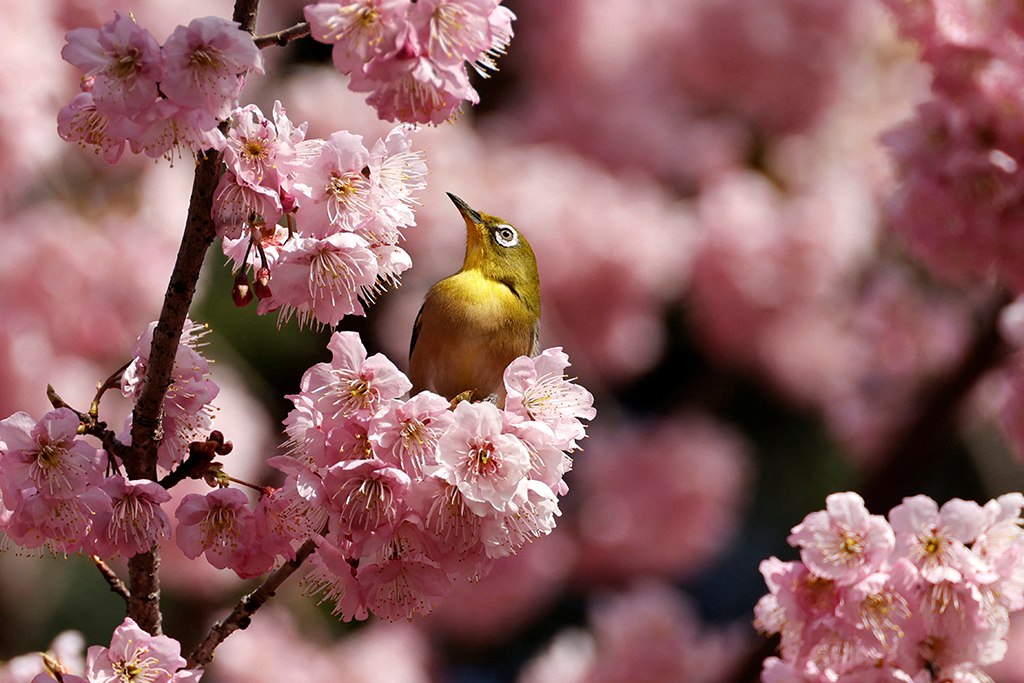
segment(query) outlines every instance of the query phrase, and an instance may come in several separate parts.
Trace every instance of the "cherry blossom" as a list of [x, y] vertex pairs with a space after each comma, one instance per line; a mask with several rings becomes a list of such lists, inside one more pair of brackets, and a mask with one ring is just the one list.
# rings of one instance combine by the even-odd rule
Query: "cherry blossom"
[[[884, 680], [915, 681], [951, 680], [990, 681], [980, 667], [999, 661], [1006, 655], [1009, 611], [1021, 608], [1015, 597], [1003, 601], [1004, 590], [1011, 596], [1019, 594], [1005, 567], [1020, 560], [1020, 529], [1008, 533], [1007, 520], [1020, 524], [1021, 494], [1008, 494], [983, 506], [956, 498], [939, 507], [935, 501], [922, 495], [908, 498], [890, 511], [891, 529], [882, 517], [868, 515], [859, 496], [843, 492], [827, 497], [828, 511], [812, 514], [794, 529], [789, 542], [801, 548], [801, 562], [783, 562], [773, 557], [760, 564], [769, 592], [755, 608], [755, 626], [767, 633], [780, 633], [782, 658], [769, 658], [764, 662], [763, 680]], [[863, 543], [872, 533], [891, 539], [874, 550], [883, 556], [872, 558], [870, 571], [851, 571], [848, 552], [832, 553], [837, 562], [808, 545], [809, 538], [829, 539], [838, 531], [843, 539], [851, 538], [851, 530], [874, 528], [860, 537]], [[1004, 539], [988, 550], [982, 545], [990, 529], [993, 537]]]
[[70, 498], [100, 483], [103, 473], [103, 453], [76, 435], [81, 420], [69, 408], [59, 408], [46, 414], [37, 423], [26, 413], [20, 412], [0, 421], [0, 473], [5, 499], [10, 503], [16, 502], [19, 490], [32, 489], [52, 498]]
[[105, 557], [121, 556], [129, 557], [148, 550], [161, 539], [169, 538], [171, 534], [170, 520], [160, 505], [170, 500], [170, 494], [155, 482], [144, 480], [126, 480], [120, 476], [111, 476], [104, 481], [103, 489], [111, 499], [111, 513], [108, 518], [98, 520], [92, 527], [93, 546], [96, 554]]
[[855, 582], [873, 571], [882, 567], [884, 561], [894, 549], [894, 538], [892, 530], [882, 517], [869, 514], [861, 497], [854, 493], [837, 493], [826, 498], [826, 510], [809, 514], [801, 523], [794, 528], [788, 540], [791, 545], [801, 548], [801, 559], [808, 568], [819, 576], [836, 581], [843, 585]]
[[533, 358], [521, 358], [512, 362], [504, 374], [506, 393], [506, 410], [530, 420], [536, 420], [547, 424], [554, 432], [555, 443], [563, 450], [574, 450], [577, 446], [577, 439], [584, 437], [585, 429], [580, 419], [592, 420], [596, 413], [593, 407], [593, 396], [581, 386], [570, 382], [564, 373], [569, 364], [568, 357], [559, 346], [545, 351]]
[[218, 17], [205, 17], [193, 20], [186, 26], [179, 26], [170, 34], [163, 47], [166, 77], [160, 88], [171, 101], [187, 107], [199, 107], [219, 119], [225, 119], [233, 108], [232, 102], [236, 100], [244, 82], [244, 76], [249, 73], [263, 74], [262, 55], [248, 34], [241, 30], [237, 23]]
[[270, 569], [272, 558], [256, 547], [254, 534], [255, 520], [253, 512], [248, 508], [248, 499], [241, 490], [230, 488], [219, 488], [205, 495], [189, 494], [182, 499], [174, 513], [178, 523], [175, 537], [179, 548], [189, 557], [194, 559], [203, 553], [213, 567], [234, 569], [241, 577], [255, 576]]
[[504, 431], [503, 419], [498, 408], [488, 402], [474, 404], [462, 401], [454, 409], [454, 424], [439, 440], [439, 476], [458, 489], [466, 503], [477, 514], [496, 512], [503, 513], [508, 511], [521, 482], [529, 470], [529, 453], [524, 444], [515, 436]]
[[98, 112], [104, 115], [131, 116], [139, 113], [157, 98], [159, 83], [164, 80], [163, 57], [160, 46], [147, 30], [139, 26], [129, 14], [115, 11], [115, 18], [98, 29], [78, 28], [67, 33], [67, 42], [61, 54], [64, 59], [81, 70], [85, 77], [92, 79], [90, 91], [93, 96]]
[[469, 82], [465, 64], [470, 63], [483, 75], [496, 68], [495, 58], [503, 53], [511, 38], [513, 14], [496, 0], [432, 0], [414, 3], [407, 0], [361, 0], [347, 3], [321, 2], [305, 6], [304, 12], [315, 40], [333, 45], [333, 61], [339, 72], [350, 75], [350, 88], [357, 92], [370, 92], [367, 101], [382, 119], [412, 123], [439, 123], [453, 117], [464, 100], [476, 104], [479, 98]]
[[317, 407], [323, 414], [333, 417], [369, 416], [377, 412], [388, 400], [397, 398], [411, 389], [411, 383], [390, 360], [381, 354], [368, 356], [358, 334], [350, 332], [337, 332], [329, 339], [328, 348], [332, 354], [332, 362], [316, 364], [302, 378], [302, 389], [315, 398]]
[[[212, 401], [220, 391], [218, 385], [210, 379], [210, 363], [198, 352], [202, 339], [209, 329], [187, 320], [178, 348], [172, 370], [172, 382], [164, 398], [163, 419], [164, 437], [161, 441], [158, 453], [160, 466], [169, 470], [186, 455], [188, 442], [209, 434], [212, 423]], [[156, 325], [154, 321], [137, 340], [133, 349], [134, 359], [123, 372], [121, 384], [122, 393], [127, 397], [134, 400], [138, 398], [147, 367], [153, 332]], [[130, 415], [125, 430], [130, 429]]]
[[153, 636], [143, 630], [130, 617], [114, 630], [109, 648], [97, 646], [89, 647], [87, 659], [87, 677], [90, 683], [120, 683], [129, 675], [134, 679], [170, 683], [198, 681], [202, 674], [201, 670], [185, 669], [186, 661], [180, 654], [180, 644], [172, 638], [163, 635]]

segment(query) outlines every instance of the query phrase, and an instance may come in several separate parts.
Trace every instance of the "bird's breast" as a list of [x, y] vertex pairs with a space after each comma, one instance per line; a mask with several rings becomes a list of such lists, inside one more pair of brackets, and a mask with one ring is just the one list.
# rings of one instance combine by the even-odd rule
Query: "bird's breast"
[[502, 373], [507, 365], [519, 355], [532, 355], [536, 331], [537, 318], [507, 285], [486, 278], [474, 271], [464, 271], [439, 282], [430, 290], [425, 300], [418, 340], [411, 361], [411, 377], [419, 389], [429, 389], [450, 397], [472, 388], [480, 398], [493, 393], [503, 397]]

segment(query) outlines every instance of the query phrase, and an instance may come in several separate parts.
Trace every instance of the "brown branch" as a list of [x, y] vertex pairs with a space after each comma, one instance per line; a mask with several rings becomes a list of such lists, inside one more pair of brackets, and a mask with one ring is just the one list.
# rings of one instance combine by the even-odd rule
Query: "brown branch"
[[188, 668], [204, 667], [212, 661], [216, 647], [236, 630], [247, 628], [252, 615], [270, 599], [281, 585], [295, 572], [316, 549], [315, 541], [309, 538], [298, 550], [294, 559], [288, 561], [268, 576], [256, 590], [242, 598], [227, 618], [215, 624], [205, 638], [193, 651], [188, 658]]
[[[184, 232], [158, 321], [154, 331], [147, 367], [140, 394], [132, 415], [131, 446], [124, 462], [129, 478], [157, 479], [156, 465], [163, 403], [184, 325], [206, 253], [217, 233], [212, 219], [212, 204], [221, 164], [221, 154], [208, 149], [197, 164]], [[127, 613], [145, 630], [154, 635], [161, 633], [159, 557], [155, 548], [129, 559], [129, 589], [131, 594]], [[253, 33], [259, 0], [236, 0], [233, 17], [245, 31]]]
[[82, 412], [67, 404], [51, 385], [48, 385], [46, 393], [49, 401], [55, 409], [66, 408], [75, 413], [81, 422], [78, 433], [90, 435], [99, 439], [107, 453], [123, 461], [128, 454], [128, 446], [120, 442], [113, 431], [107, 428], [106, 423], [98, 419], [98, 396], [93, 402], [88, 413]]
[[127, 602], [131, 596], [127, 588], [123, 582], [109, 566], [98, 556], [92, 554], [91, 559], [99, 571], [110, 587], [111, 591], [120, 596]]
[[277, 46], [284, 47], [290, 42], [310, 35], [310, 27], [308, 22], [302, 22], [288, 28], [272, 33], [256, 36], [254, 39], [255, 44], [261, 49], [272, 46]]
[[[208, 150], [197, 166], [184, 233], [155, 330], [141, 392], [132, 414], [131, 446], [124, 462], [129, 478], [157, 480], [157, 451], [160, 443], [158, 435], [161, 430], [162, 407], [182, 332], [205, 255], [215, 236], [215, 228], [211, 217], [213, 195], [217, 181], [221, 158], [220, 153]], [[160, 596], [158, 571], [159, 561], [156, 548], [129, 559], [129, 586], [131, 593], [128, 614], [146, 631], [155, 635], [161, 633]]]

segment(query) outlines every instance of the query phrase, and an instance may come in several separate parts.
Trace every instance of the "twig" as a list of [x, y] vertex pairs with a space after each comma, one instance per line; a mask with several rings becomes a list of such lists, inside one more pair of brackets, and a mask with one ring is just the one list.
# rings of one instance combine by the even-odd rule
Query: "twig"
[[267, 577], [256, 590], [242, 598], [227, 618], [215, 624], [205, 638], [188, 657], [188, 668], [203, 667], [212, 661], [215, 648], [235, 631], [248, 627], [252, 615], [275, 594], [276, 590], [300, 567], [316, 548], [315, 541], [309, 538], [298, 550], [294, 559], [288, 561]]
[[[162, 407], [184, 325], [206, 253], [217, 233], [212, 219], [212, 204], [221, 164], [221, 154], [208, 149], [197, 164], [184, 232], [158, 321], [154, 331], [147, 367], [140, 394], [132, 415], [131, 446], [124, 463], [129, 477], [157, 480], [156, 466]], [[159, 557], [155, 549], [136, 555], [129, 560], [129, 588], [131, 595], [127, 613], [145, 630], [154, 635], [161, 633], [160, 590], [158, 573]], [[245, 31], [253, 32], [259, 0], [236, 0], [233, 17]]]
[[272, 46], [285, 46], [290, 42], [310, 35], [310, 25], [306, 22], [302, 22], [293, 26], [273, 33], [257, 36], [254, 39], [255, 44], [261, 49]]
[[129, 360], [104, 381], [97, 386], [97, 390], [90, 406], [89, 412], [94, 418], [98, 416], [99, 405], [103, 395], [106, 391], [120, 385], [123, 375], [127, 368], [132, 364], [133, 360]]
[[111, 591], [120, 596], [127, 602], [131, 597], [128, 589], [123, 582], [109, 566], [99, 556], [93, 555], [90, 557], [100, 573], [110, 586]]
[[84, 413], [67, 404], [51, 385], [48, 385], [46, 394], [53, 408], [67, 408], [76, 414], [80, 421], [78, 433], [91, 435], [99, 439], [107, 453], [123, 461], [128, 454], [128, 446], [120, 442], [113, 431], [107, 428], [106, 423], [98, 420], [98, 398], [95, 399], [88, 413]]

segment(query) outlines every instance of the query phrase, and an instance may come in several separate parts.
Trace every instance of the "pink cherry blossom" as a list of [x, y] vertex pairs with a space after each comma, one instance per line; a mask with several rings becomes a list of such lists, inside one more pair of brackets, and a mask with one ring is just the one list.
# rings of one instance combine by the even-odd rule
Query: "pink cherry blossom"
[[111, 118], [97, 111], [92, 92], [83, 92], [78, 94], [64, 107], [58, 112], [58, 133], [63, 140], [77, 143], [83, 147], [92, 147], [94, 152], [100, 155], [109, 164], [115, 164], [123, 153], [127, 140], [111, 131]]
[[596, 414], [593, 404], [593, 396], [583, 387], [573, 383], [564, 373], [569, 364], [568, 357], [559, 346], [545, 350], [535, 358], [521, 357], [513, 361], [504, 373], [504, 382], [507, 393], [505, 406], [507, 410], [530, 420], [536, 420], [547, 424], [554, 432], [554, 445], [563, 450], [574, 450], [577, 446], [577, 439], [584, 437], [585, 429], [580, 419], [592, 420]]
[[346, 315], [362, 315], [364, 311], [360, 298], [373, 289], [378, 275], [377, 262], [365, 239], [353, 233], [336, 233], [323, 238], [293, 238], [281, 246], [278, 253], [279, 258], [272, 275], [273, 297], [261, 300], [260, 313], [278, 310], [280, 324], [296, 316], [301, 326], [313, 325], [334, 326]]
[[439, 465], [438, 476], [457, 487], [469, 507], [475, 512], [482, 515], [492, 511], [501, 513], [509, 509], [513, 497], [530, 468], [529, 453], [524, 444], [512, 434], [505, 432], [501, 412], [493, 404], [461, 402], [454, 409], [454, 425], [440, 438], [438, 459]]
[[894, 539], [892, 530], [881, 516], [869, 514], [861, 497], [854, 493], [836, 493], [826, 498], [826, 510], [809, 514], [801, 523], [794, 527], [788, 541], [801, 549], [801, 558], [810, 570], [821, 577], [834, 580], [841, 585], [853, 583], [880, 567], [893, 549]]
[[477, 62], [496, 42], [491, 33], [491, 15], [498, 6], [499, 0], [423, 0], [415, 4], [411, 13], [410, 22], [419, 28], [424, 37], [423, 42], [433, 59], [460, 66], [465, 62]]
[[78, 416], [69, 408], [59, 408], [47, 413], [37, 422], [24, 412], [17, 413], [0, 422], [0, 472], [6, 500], [13, 502], [16, 498], [15, 490], [30, 488], [52, 498], [66, 498], [75, 496], [100, 483], [102, 479], [104, 462], [102, 452], [77, 436], [76, 431], [80, 424]]
[[[120, 136], [127, 139], [134, 153], [143, 154], [154, 159], [163, 158], [171, 161], [185, 150], [192, 152], [201, 152], [208, 149], [220, 150], [225, 146], [224, 136], [217, 127], [219, 120], [206, 110], [189, 107], [164, 99], [153, 102], [130, 121], [121, 120], [122, 125], [116, 129]], [[116, 130], [112, 124], [111, 130]]]
[[425, 124], [439, 124], [453, 117], [464, 100], [476, 105], [480, 97], [470, 83], [463, 67], [454, 68], [435, 62], [426, 55], [411, 37], [407, 35], [405, 44], [393, 59], [373, 61], [368, 65], [364, 78], [353, 78], [350, 87], [357, 92], [371, 92], [366, 101], [377, 110], [383, 120]]
[[401, 517], [407, 505], [404, 499], [411, 485], [411, 479], [405, 472], [375, 459], [342, 462], [329, 468], [324, 476], [324, 487], [331, 509], [336, 513], [331, 520], [336, 532], [347, 538], [358, 536], [365, 539], [365, 535], [379, 530], [386, 534]]
[[297, 219], [305, 232], [313, 236], [324, 237], [338, 230], [352, 231], [368, 218], [371, 209], [370, 198], [372, 186], [369, 180], [362, 172], [369, 160], [369, 151], [362, 145], [362, 137], [341, 130], [332, 134], [319, 149], [310, 166], [298, 169], [296, 183], [310, 196], [310, 201], [303, 202], [297, 214]]
[[78, 28], [69, 32], [66, 37], [67, 43], [61, 53], [63, 58], [94, 80], [91, 90], [98, 113], [109, 116], [133, 116], [147, 107], [157, 98], [159, 82], [164, 80], [161, 49], [148, 30], [140, 27], [129, 14], [115, 12], [115, 18], [98, 29]]
[[205, 495], [189, 494], [182, 499], [175, 512], [178, 523], [176, 534], [177, 546], [192, 560], [203, 553], [211, 565], [220, 569], [231, 568], [243, 576], [254, 575], [244, 571], [254, 542], [254, 518], [246, 496], [241, 490], [230, 488], [219, 488]]
[[556, 518], [562, 514], [558, 506], [558, 498], [547, 484], [531, 479], [522, 479], [505, 515], [495, 515], [491, 513], [484, 517], [481, 527], [481, 539], [488, 557], [497, 558], [512, 555], [526, 543], [550, 534], [556, 526]]
[[[1012, 584], [1005, 584], [1011, 597], [1004, 601], [1000, 577], [991, 569], [1019, 559], [1019, 530], [982, 552], [985, 524], [1001, 525], [998, 520], [1018, 520], [1024, 497], [1014, 493], [982, 506], [955, 498], [941, 507], [925, 496], [910, 497], [890, 511], [896, 542], [888, 544], [888, 556], [873, 564], [872, 570], [850, 581], [851, 571], [839, 571], [840, 581], [824, 577], [808, 560], [823, 560], [804, 543], [820, 520], [811, 515], [795, 529], [789, 543], [801, 546], [802, 562], [784, 563], [773, 558], [760, 565], [770, 592], [757, 605], [755, 625], [764, 632], [782, 635], [781, 659], [765, 661], [764, 680], [792, 680], [786, 676], [808, 675], [807, 680], [907, 681], [988, 680], [979, 667], [1001, 660], [1007, 652], [1008, 605], [1015, 604]], [[826, 515], [834, 525], [842, 518], [847, 529], [863, 528], [872, 522], [858, 496], [849, 493], [829, 495]], [[826, 571], [844, 563], [825, 563]], [[876, 668], [885, 662], [884, 672]]]
[[170, 500], [170, 494], [157, 483], [147, 480], [126, 480], [118, 475], [106, 479], [102, 488], [110, 496], [112, 509], [109, 517], [99, 519], [93, 526], [91, 531], [95, 553], [103, 558], [117, 555], [128, 558], [151, 549], [161, 539], [170, 538], [170, 520], [160, 505]]
[[263, 74], [263, 57], [249, 34], [241, 30], [237, 23], [218, 17], [205, 17], [192, 20], [187, 27], [181, 25], [173, 31], [163, 46], [166, 77], [160, 88], [171, 101], [183, 106], [202, 109], [218, 119], [225, 119], [234, 108], [246, 74], [250, 73]]
[[[103, 519], [111, 515], [111, 504], [109, 496], [100, 488], [90, 488], [71, 497], [63, 498], [52, 498], [40, 492], [23, 493], [14, 503], [11, 515], [4, 528], [6, 535], [18, 545], [28, 548], [45, 547], [55, 554], [69, 554], [79, 552], [92, 553], [90, 532], [96, 519]], [[11, 505], [5, 499], [4, 505]]]
[[314, 365], [303, 376], [301, 385], [302, 391], [314, 397], [318, 409], [326, 415], [335, 417], [368, 416], [374, 414], [391, 399], [397, 398], [411, 389], [411, 383], [390, 360], [381, 354], [368, 356], [358, 334], [353, 332], [336, 332], [331, 337], [327, 347], [333, 353], [331, 362]]
[[321, 0], [315, 4], [305, 5], [304, 14], [315, 40], [334, 45], [332, 54], [335, 66], [343, 75], [362, 67], [380, 52], [387, 53], [397, 49], [396, 40], [405, 23], [405, 16], [410, 6], [409, 0], [361, 0], [343, 3], [325, 2]]
[[311, 559], [312, 568], [305, 580], [307, 595], [319, 595], [321, 601], [326, 600], [334, 604], [332, 613], [347, 622], [354, 619], [363, 620], [369, 615], [364, 590], [355, 577], [355, 570], [341, 551], [322, 537], [317, 538], [317, 550]]
[[396, 528], [394, 536], [383, 544], [377, 553], [361, 560], [355, 576], [365, 592], [367, 605], [371, 611], [387, 621], [394, 621], [428, 613], [451, 589], [451, 583], [446, 571], [437, 564], [430, 556], [425, 535], [414, 523], [407, 521]]
[[125, 618], [124, 622], [114, 630], [109, 648], [97, 646], [89, 647], [87, 659], [87, 675], [90, 683], [122, 683], [129, 674], [132, 680], [143, 680], [164, 683], [174, 683], [199, 680], [203, 671], [185, 669], [186, 661], [181, 655], [181, 645], [172, 638], [163, 635], [153, 636], [143, 630], [130, 618]]
[[369, 151], [368, 167], [370, 180], [383, 191], [384, 198], [377, 210], [378, 219], [383, 214], [389, 224], [397, 228], [414, 225], [415, 221], [412, 206], [419, 203], [413, 193], [426, 188], [425, 176], [428, 173], [423, 151], [413, 149], [413, 139], [408, 129], [402, 126], [396, 126], [383, 138], [378, 138]]
[[985, 512], [977, 503], [955, 499], [944, 504], [940, 510], [935, 501], [926, 496], [919, 495], [908, 498], [889, 512], [889, 519], [896, 536], [896, 547], [899, 554], [908, 558], [917, 566], [925, 580], [931, 583], [940, 583], [944, 581], [958, 582], [963, 580], [965, 573], [971, 575], [980, 570], [968, 548], [982, 530], [986, 520]]
[[422, 476], [425, 466], [437, 464], [438, 441], [453, 421], [448, 399], [430, 392], [422, 392], [404, 402], [396, 399], [373, 421], [369, 438], [379, 445], [380, 457], [397, 465], [414, 476]]
[[494, 0], [449, 0], [412, 3], [407, 0], [362, 0], [348, 3], [321, 2], [304, 8], [314, 39], [333, 45], [333, 57], [336, 69], [350, 76], [350, 88], [357, 92], [369, 92], [368, 103], [375, 107], [380, 118], [405, 122], [439, 123], [452, 117], [464, 100], [476, 103], [479, 98], [466, 76], [466, 62], [471, 63], [482, 75], [496, 68], [495, 60], [504, 50], [511, 38], [513, 14]]

